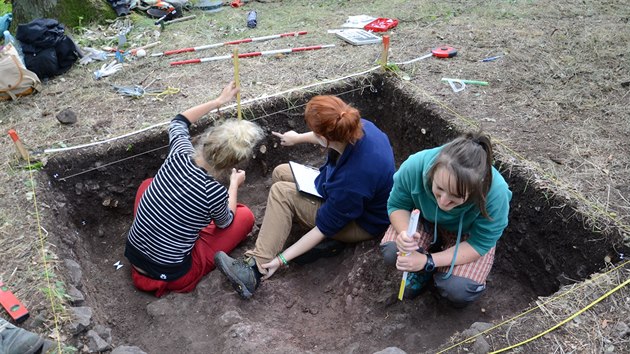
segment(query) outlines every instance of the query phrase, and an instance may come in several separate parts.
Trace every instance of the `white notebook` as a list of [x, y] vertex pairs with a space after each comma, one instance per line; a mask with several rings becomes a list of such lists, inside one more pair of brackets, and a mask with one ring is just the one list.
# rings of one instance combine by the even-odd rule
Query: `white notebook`
[[315, 183], [315, 179], [320, 173], [318, 169], [291, 161], [289, 163], [296, 185], [298, 191], [321, 198], [323, 197], [316, 191]]

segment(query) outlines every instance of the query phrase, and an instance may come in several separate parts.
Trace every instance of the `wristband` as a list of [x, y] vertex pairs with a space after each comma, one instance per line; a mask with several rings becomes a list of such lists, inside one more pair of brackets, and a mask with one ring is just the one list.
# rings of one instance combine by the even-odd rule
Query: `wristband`
[[280, 253], [279, 252], [278, 257], [281, 261], [283, 265], [288, 267], [288, 263], [286, 259], [282, 253]]

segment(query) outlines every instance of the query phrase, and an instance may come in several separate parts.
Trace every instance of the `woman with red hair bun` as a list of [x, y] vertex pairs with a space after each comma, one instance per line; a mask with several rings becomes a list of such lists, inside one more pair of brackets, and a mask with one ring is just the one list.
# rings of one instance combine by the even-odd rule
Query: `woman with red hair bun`
[[[289, 165], [282, 164], [273, 169], [273, 182], [268, 198], [265, 214], [254, 249], [247, 251], [242, 259], [233, 259], [223, 252], [215, 254], [215, 263], [230, 281], [237, 292], [244, 298], [250, 298], [262, 280], [270, 278], [280, 267], [287, 266], [291, 260], [302, 264], [309, 263], [319, 258], [335, 254], [347, 243], [356, 243], [380, 237], [389, 225], [387, 202], [392, 185], [395, 168], [394, 155], [387, 135], [368, 120], [361, 118], [359, 111], [336, 96], [325, 95], [312, 98], [306, 105], [305, 121], [310, 131], [303, 133], [288, 131], [284, 133], [273, 132], [280, 140], [281, 146], [291, 146], [304, 143], [319, 144], [327, 149], [327, 161], [319, 168], [320, 173], [315, 182], [316, 188], [322, 199], [298, 193]], [[284, 250], [294, 221], [306, 227], [309, 231]]]

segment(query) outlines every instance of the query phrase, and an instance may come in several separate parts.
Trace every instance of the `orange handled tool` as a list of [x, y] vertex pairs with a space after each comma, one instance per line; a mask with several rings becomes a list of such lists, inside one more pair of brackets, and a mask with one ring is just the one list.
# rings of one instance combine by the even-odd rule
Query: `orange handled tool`
[[11, 137], [15, 145], [18, 152], [25, 161], [28, 161], [28, 154], [27, 152], [14, 129], [9, 129], [8, 133]]
[[161, 0], [158, 0], [154, 6], [159, 8], [160, 9], [169, 11], [169, 12], [175, 9], [175, 7], [169, 3], [165, 1]]
[[2, 281], [0, 281], [0, 302], [4, 308], [13, 319], [17, 323], [21, 323], [29, 317], [29, 312], [25, 307], [14, 295]]

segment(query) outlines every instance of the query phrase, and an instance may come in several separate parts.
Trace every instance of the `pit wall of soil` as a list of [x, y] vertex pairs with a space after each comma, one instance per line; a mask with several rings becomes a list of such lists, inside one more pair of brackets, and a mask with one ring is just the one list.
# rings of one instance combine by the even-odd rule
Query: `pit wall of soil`
[[[585, 216], [575, 212], [571, 202], [554, 195], [552, 190], [541, 190], [536, 186], [530, 173], [523, 170], [511, 156], [501, 156], [495, 152], [495, 166], [503, 175], [513, 193], [508, 227], [500, 240], [493, 272], [504, 272], [516, 277], [535, 291], [537, 295], [546, 296], [556, 291], [561, 286], [583, 279], [606, 266], [605, 258], [616, 260], [619, 253], [627, 253], [628, 247], [623, 245], [621, 232], [615, 231], [603, 234], [590, 230]], [[452, 114], [432, 104], [420, 101], [416, 95], [405, 87], [404, 82], [379, 76], [374, 79], [372, 89], [341, 96], [345, 100], [350, 101], [367, 117], [375, 122], [390, 138], [398, 165], [414, 152], [446, 143], [466, 131]]]
[[[430, 327], [437, 332], [429, 342], [424, 335], [422, 349], [436, 348], [452, 334], [479, 320], [490, 321], [510, 316], [513, 312], [524, 309], [535, 296], [550, 295], [562, 285], [583, 279], [605, 266], [604, 257], [621, 250], [619, 235], [600, 235], [585, 229], [583, 217], [576, 214], [568, 203], [535, 188], [527, 175], [516, 166], [503, 162], [498, 155], [495, 162], [513, 191], [509, 225], [499, 243], [487, 297], [503, 296], [504, 313], [457, 315], [442, 307], [428, 314], [424, 311], [434, 303], [399, 304], [394, 299], [400, 274], [394, 270], [384, 270], [376, 250], [376, 242], [366, 243], [345, 251], [343, 255], [324, 267], [318, 262], [308, 277], [315, 292], [290, 290], [288, 283], [303, 281], [300, 269], [293, 269], [284, 277], [285, 283], [275, 283], [284, 291], [296, 291], [295, 297], [290, 298], [267, 287], [263, 289], [258, 304], [240, 304], [232, 295], [226, 304], [209, 304], [218, 311], [231, 306], [252, 313], [251, 305], [273, 306], [273, 298], [289, 304], [283, 310], [290, 312], [302, 307], [286, 332], [289, 337], [285, 349], [304, 351], [314, 344], [320, 350], [345, 351], [350, 347], [365, 352], [384, 347], [384, 342], [417, 352], [417, 319], [426, 316], [446, 316]], [[132, 219], [132, 208], [136, 190], [143, 180], [155, 174], [168, 152], [166, 127], [115, 143], [84, 150], [70, 151], [51, 158], [46, 167], [45, 182], [53, 187], [54, 210], [58, 217], [51, 233], [59, 235], [59, 251], [79, 262], [84, 268], [86, 300], [95, 310], [95, 316], [113, 326], [121, 341], [156, 348], [150, 336], [146, 339], [138, 338], [138, 329], [134, 321], [152, 320], [145, 312], [137, 309], [139, 303], [124, 304], [116, 301], [121, 285], [131, 281], [120, 275], [112, 280], [102, 276], [103, 270], [94, 260], [104, 258], [112, 263], [121, 259], [125, 236]], [[318, 166], [323, 161], [321, 148], [313, 146], [281, 147], [270, 131], [307, 131], [303, 118], [304, 104], [315, 94], [335, 94], [361, 111], [363, 117], [372, 121], [389, 135], [398, 165], [416, 151], [446, 143], [461, 133], [454, 118], [432, 105], [421, 101], [400, 82], [381, 74], [311, 92], [298, 94], [245, 109], [245, 119], [254, 119], [268, 134], [256, 149], [254, 158], [242, 166], [247, 172], [247, 188], [239, 193], [252, 208], [259, 224], [262, 220], [272, 168], [291, 159]], [[357, 333], [346, 333], [337, 329], [330, 334], [333, 339], [344, 333], [353, 338], [326, 345], [299, 336], [299, 323], [308, 323], [310, 316], [319, 316], [321, 320], [333, 322], [321, 309], [337, 304], [344, 311], [344, 323], [367, 322], [372, 329]], [[213, 344], [217, 350], [249, 350], [230, 340], [217, 339]], [[220, 289], [219, 278], [212, 272], [207, 288], [231, 295], [228, 288]], [[287, 319], [267, 314], [259, 315], [261, 323], [268, 321], [275, 325]], [[205, 120], [192, 129], [193, 136], [202, 132], [212, 120]], [[225, 112], [213, 119], [231, 118], [234, 112]], [[319, 310], [303, 303], [323, 302]], [[178, 350], [163, 343], [159, 350]], [[139, 302], [149, 303], [153, 299], [145, 295]], [[391, 315], [391, 324], [373, 318], [386, 318]], [[245, 246], [254, 245], [252, 237]], [[121, 318], [113, 319], [112, 310]]]

